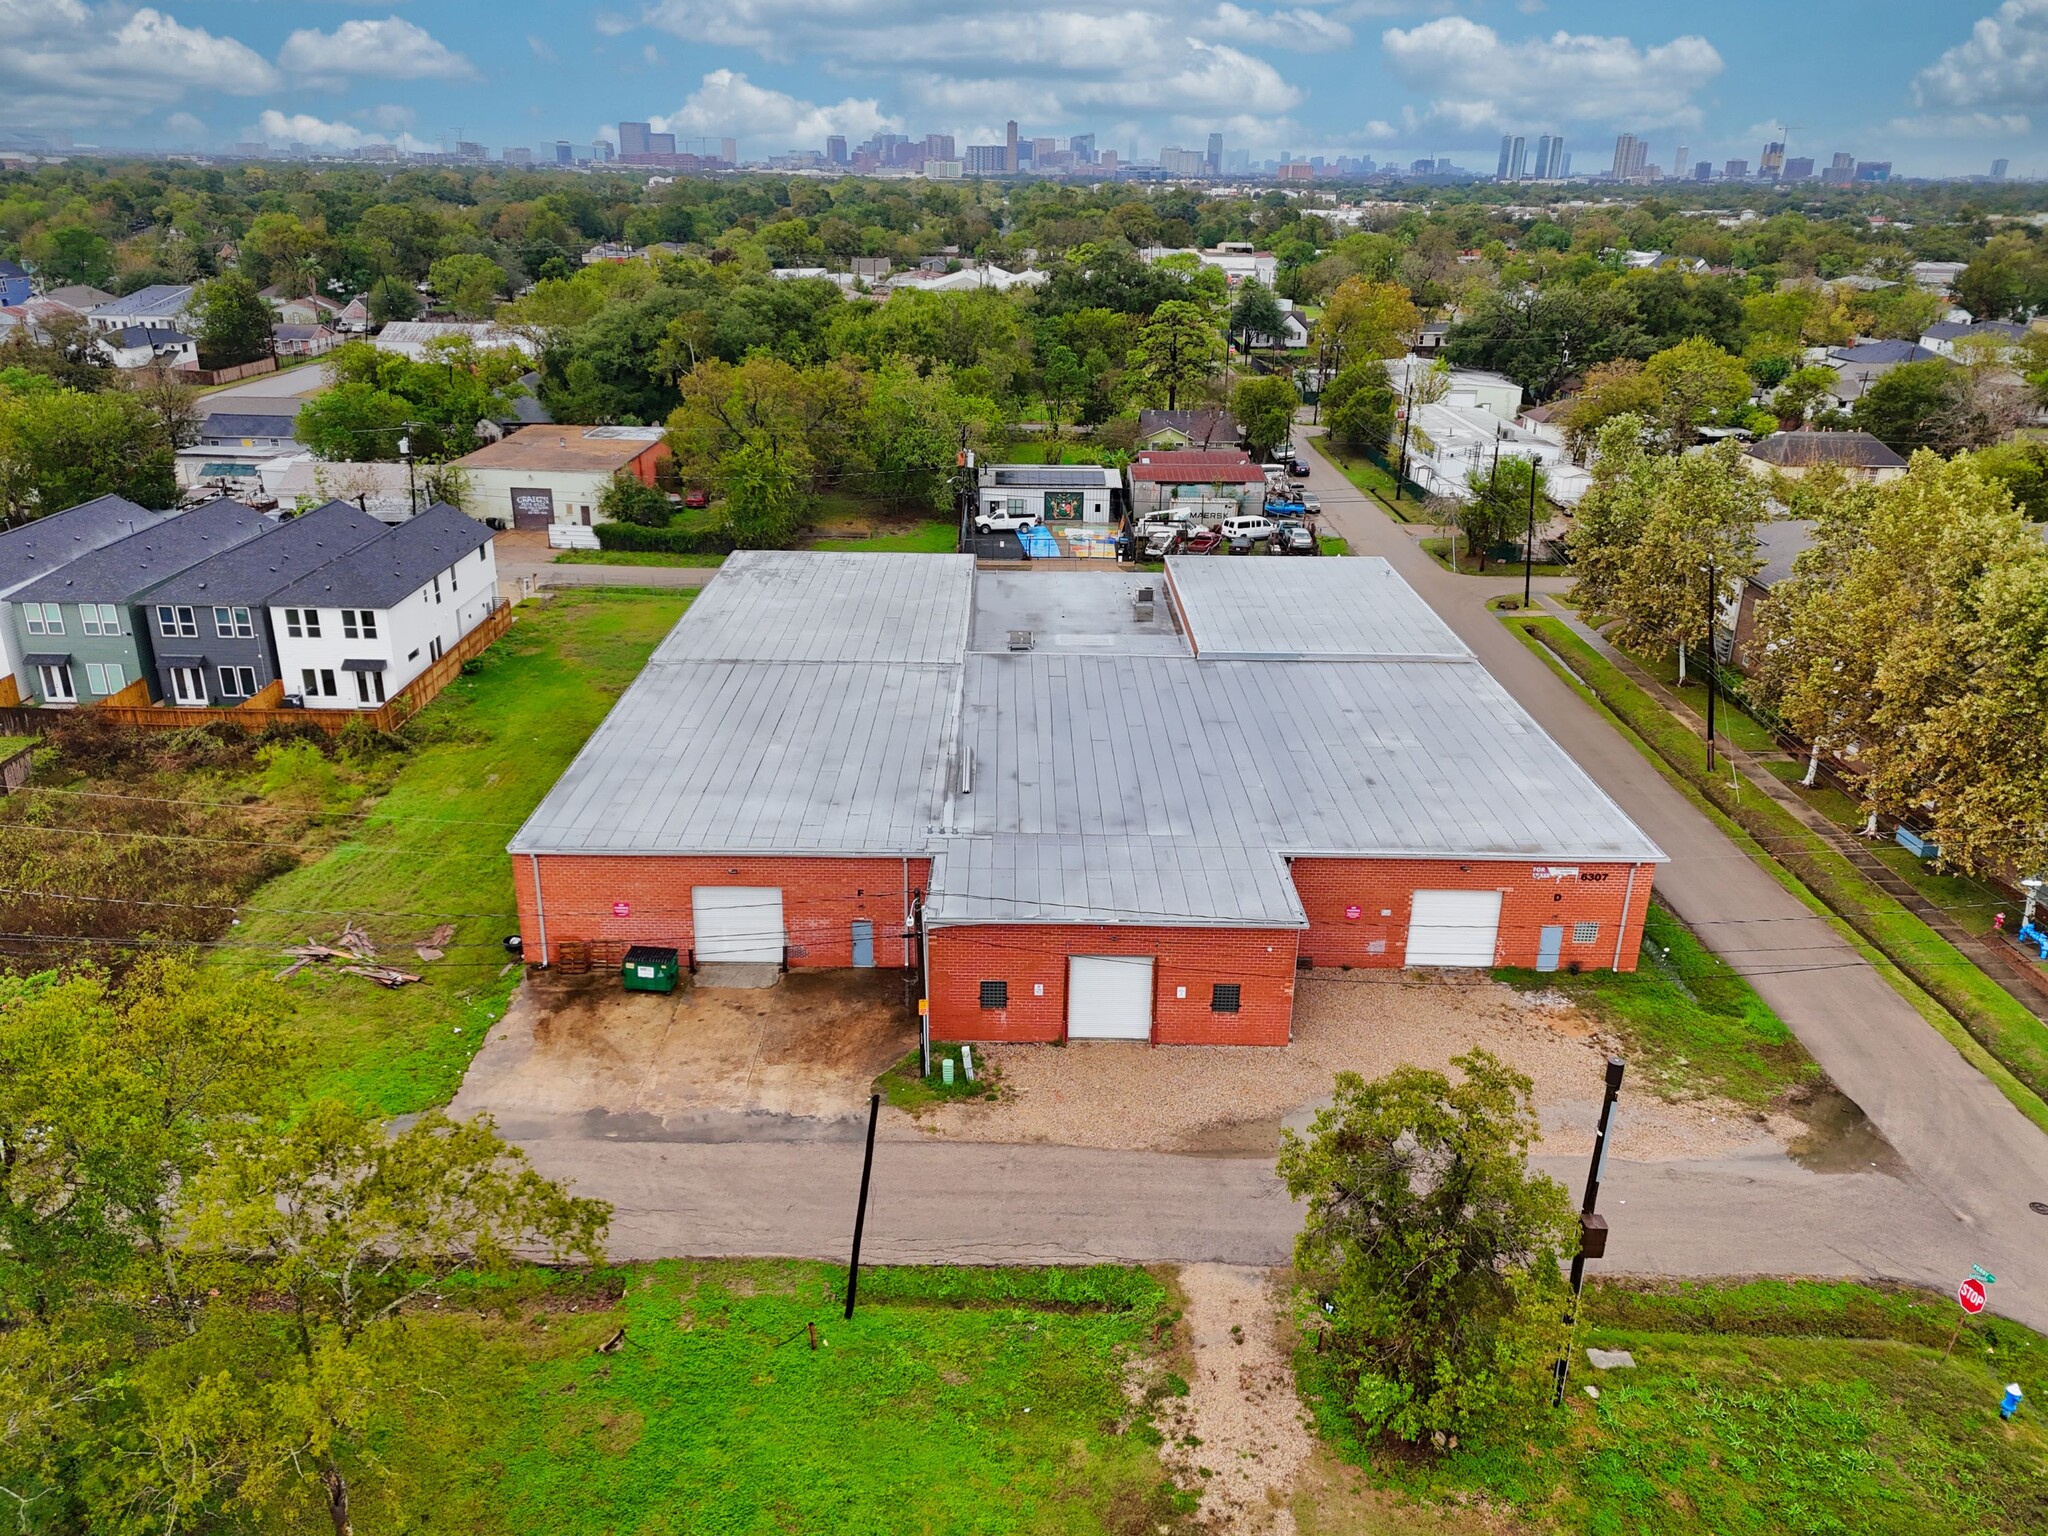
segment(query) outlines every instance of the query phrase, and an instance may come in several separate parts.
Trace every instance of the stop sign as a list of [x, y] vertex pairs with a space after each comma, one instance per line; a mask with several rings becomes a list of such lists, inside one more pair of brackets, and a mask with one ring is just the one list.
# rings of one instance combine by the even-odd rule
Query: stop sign
[[1983, 1283], [1974, 1278], [1966, 1278], [1959, 1284], [1957, 1298], [1962, 1309], [1966, 1314], [1975, 1315], [1982, 1312], [1986, 1304], [1986, 1291]]

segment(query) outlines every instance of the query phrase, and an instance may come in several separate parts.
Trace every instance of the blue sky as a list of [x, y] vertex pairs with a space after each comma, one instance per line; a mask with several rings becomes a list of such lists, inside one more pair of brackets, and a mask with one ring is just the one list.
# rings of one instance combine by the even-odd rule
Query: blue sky
[[1967, 0], [1957, 9], [1891, 0], [1725, 0], [1709, 6], [1579, 0], [1410, 3], [1406, 0], [1047, 0], [1036, 9], [935, 0], [638, 0], [588, 7], [543, 0], [355, 5], [343, 0], [170, 0], [145, 8], [89, 0], [0, 0], [0, 122], [69, 130], [81, 142], [214, 146], [257, 137], [347, 148], [375, 138], [430, 148], [460, 136], [493, 146], [593, 139], [625, 116], [689, 135], [735, 136], [749, 157], [821, 146], [826, 133], [953, 132], [961, 143], [996, 141], [1013, 114], [1027, 135], [1096, 132], [1100, 146], [1152, 157], [1163, 144], [1201, 145], [1212, 130], [1261, 159], [1283, 153], [1441, 154], [1490, 169], [1501, 132], [1564, 133], [1579, 171], [1606, 165], [1619, 130], [1648, 135], [1652, 160], [1667, 166], [1680, 143], [1697, 159], [1756, 158], [1765, 138], [1788, 126], [1791, 153], [1893, 160], [1900, 173], [1982, 173], [1999, 156], [2019, 175], [2048, 166], [2048, 0]]

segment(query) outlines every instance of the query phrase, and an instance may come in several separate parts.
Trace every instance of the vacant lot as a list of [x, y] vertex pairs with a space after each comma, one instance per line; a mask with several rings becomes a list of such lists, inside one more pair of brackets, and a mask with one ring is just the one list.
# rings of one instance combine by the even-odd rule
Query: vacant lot
[[[346, 921], [361, 922], [389, 963], [417, 971], [425, 980], [392, 991], [331, 969], [306, 969], [290, 981], [315, 1067], [309, 1089], [403, 1113], [448, 1101], [489, 1025], [502, 1014], [517, 975], [501, 944], [517, 927], [505, 845], [687, 604], [689, 593], [605, 590], [565, 593], [523, 609], [515, 626], [403, 731], [408, 747], [384, 795], [321, 857], [265, 884], [244, 906], [234, 947], [217, 951], [212, 963], [270, 974], [284, 964], [283, 945], [336, 936]], [[421, 959], [415, 950], [449, 924], [440, 959]]]

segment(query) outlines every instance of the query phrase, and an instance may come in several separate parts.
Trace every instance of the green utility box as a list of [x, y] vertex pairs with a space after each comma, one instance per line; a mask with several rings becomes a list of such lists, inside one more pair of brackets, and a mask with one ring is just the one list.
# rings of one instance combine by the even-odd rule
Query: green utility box
[[678, 985], [680, 970], [679, 951], [675, 948], [654, 946], [634, 946], [627, 951], [621, 969], [623, 990], [671, 993]]

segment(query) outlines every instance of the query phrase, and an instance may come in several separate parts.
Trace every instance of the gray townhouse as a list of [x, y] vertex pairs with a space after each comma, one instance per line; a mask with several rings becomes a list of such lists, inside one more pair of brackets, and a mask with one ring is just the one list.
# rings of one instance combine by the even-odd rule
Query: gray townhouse
[[13, 679], [19, 699], [33, 697], [36, 682], [18, 638], [15, 596], [20, 590], [82, 556], [164, 521], [169, 514], [150, 511], [121, 497], [109, 495], [49, 515], [0, 534], [0, 660], [4, 660], [5, 675]]
[[333, 501], [285, 522], [256, 539], [227, 548], [140, 594], [137, 607], [154, 653], [153, 692], [176, 705], [236, 707], [280, 676], [269, 602], [279, 592], [384, 534], [387, 526], [350, 503]]
[[40, 703], [60, 707], [97, 702], [139, 679], [154, 678], [154, 651], [137, 607], [140, 594], [174, 574], [269, 532], [274, 525], [259, 512], [224, 499], [169, 518], [73, 560], [13, 593], [15, 638], [33, 686], [27, 693]]

